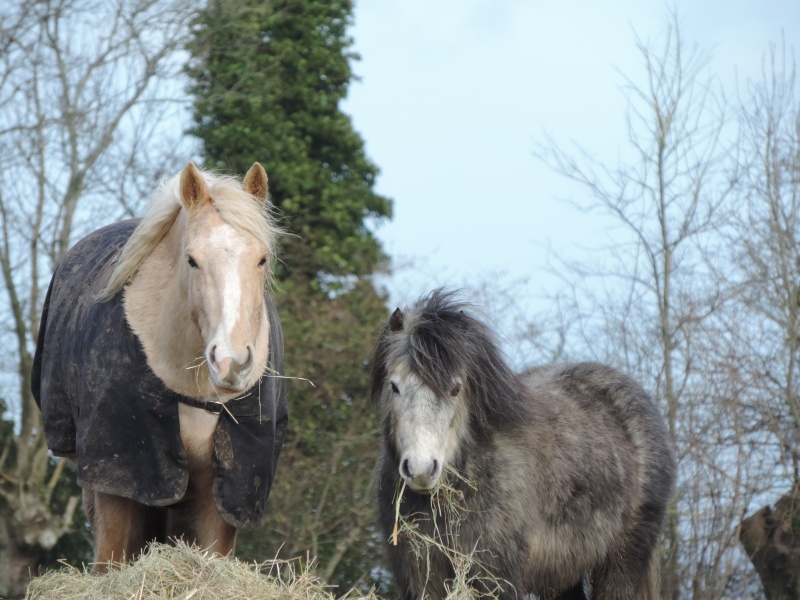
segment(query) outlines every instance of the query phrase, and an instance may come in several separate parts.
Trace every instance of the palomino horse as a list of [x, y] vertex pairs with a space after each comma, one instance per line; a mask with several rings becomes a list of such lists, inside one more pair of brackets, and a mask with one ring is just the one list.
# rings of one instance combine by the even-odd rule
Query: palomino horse
[[450, 293], [436, 290], [405, 312], [396, 309], [382, 330], [373, 355], [371, 396], [381, 402], [383, 413], [383, 447], [378, 486], [379, 519], [386, 534], [394, 539], [388, 546], [390, 564], [404, 599], [443, 599], [455, 588], [456, 564], [467, 570], [458, 581], [472, 586], [475, 594], [507, 599], [533, 593], [542, 598], [584, 598], [588, 589], [592, 598], [611, 600], [657, 599], [658, 538], [674, 484], [676, 468], [664, 421], [650, 397], [632, 380], [609, 367], [593, 363], [543, 367], [516, 375], [506, 364], [489, 329]]
[[75, 245], [55, 271], [45, 300], [32, 376], [33, 394], [41, 408], [47, 444], [55, 455], [74, 458], [95, 540], [95, 568], [103, 570], [112, 562], [136, 557], [150, 540], [186, 539], [224, 555], [233, 551], [237, 527], [256, 527], [263, 513], [288, 421], [283, 373], [283, 341], [275, 306], [267, 290], [278, 229], [269, 213], [267, 173], [256, 162], [243, 180], [201, 172], [190, 162], [177, 177], [160, 185], [144, 218], [110, 225], [91, 234]]

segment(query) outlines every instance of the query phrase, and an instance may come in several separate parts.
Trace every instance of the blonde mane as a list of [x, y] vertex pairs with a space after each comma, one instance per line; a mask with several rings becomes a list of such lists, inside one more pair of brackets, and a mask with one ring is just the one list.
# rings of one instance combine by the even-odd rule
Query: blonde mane
[[[136, 273], [143, 262], [173, 225], [183, 206], [179, 196], [180, 173], [174, 177], [163, 179], [153, 194], [148, 211], [127, 242], [106, 285], [97, 295], [98, 302], [108, 300], [115, 296]], [[236, 229], [248, 233], [267, 247], [270, 257], [275, 255], [277, 248], [277, 239], [281, 232], [268, 201], [264, 202], [244, 191], [241, 181], [236, 177], [217, 174], [207, 171], [201, 171], [214, 206], [223, 220]]]

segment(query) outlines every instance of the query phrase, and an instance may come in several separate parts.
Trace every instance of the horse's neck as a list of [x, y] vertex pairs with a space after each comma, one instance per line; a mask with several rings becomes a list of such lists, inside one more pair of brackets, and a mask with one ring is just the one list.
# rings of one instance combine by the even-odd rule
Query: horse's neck
[[149, 367], [173, 391], [189, 396], [213, 399], [214, 393], [203, 364], [204, 348], [202, 338], [191, 316], [181, 269], [182, 263], [175, 264], [180, 248], [180, 233], [174, 226], [145, 260], [125, 290], [125, 315], [129, 325], [143, 346]]

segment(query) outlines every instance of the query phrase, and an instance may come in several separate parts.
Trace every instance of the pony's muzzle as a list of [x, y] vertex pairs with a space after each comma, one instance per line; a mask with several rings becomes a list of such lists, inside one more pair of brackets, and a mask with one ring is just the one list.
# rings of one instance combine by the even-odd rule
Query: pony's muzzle
[[244, 389], [247, 385], [254, 362], [254, 354], [252, 346], [248, 344], [246, 348], [246, 356], [242, 361], [234, 355], [226, 355], [218, 356], [217, 352], [218, 348], [216, 345], [210, 348], [208, 358], [209, 369], [214, 384], [219, 387], [238, 391]]
[[442, 463], [434, 457], [423, 459], [409, 455], [404, 455], [400, 463], [400, 474], [412, 490], [419, 492], [432, 491], [438, 484], [440, 476], [442, 471], [441, 467]]

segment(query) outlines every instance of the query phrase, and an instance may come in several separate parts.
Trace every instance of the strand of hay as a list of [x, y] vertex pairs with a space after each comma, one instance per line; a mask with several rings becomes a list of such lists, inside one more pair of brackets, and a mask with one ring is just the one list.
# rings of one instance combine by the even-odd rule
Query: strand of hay
[[432, 494], [430, 500], [432, 513], [441, 517], [446, 516], [449, 523], [449, 531], [443, 532], [438, 528], [438, 524], [435, 520], [433, 537], [422, 532], [415, 521], [415, 515], [402, 516], [399, 509], [405, 486], [396, 494], [396, 520], [393, 538], [394, 544], [399, 535], [407, 537], [411, 548], [417, 558], [424, 561], [430, 573], [430, 557], [432, 552], [440, 552], [451, 562], [456, 577], [446, 582], [447, 600], [469, 600], [481, 598], [498, 598], [503, 590], [503, 584], [510, 585], [493, 575], [490, 571], [478, 558], [478, 552], [474, 547], [468, 554], [457, 550], [455, 541], [458, 537], [459, 525], [467, 510], [463, 503], [464, 497], [463, 492], [451, 485], [456, 478], [473, 489], [477, 489], [474, 483], [448, 465], [439, 484]]
[[[299, 561], [268, 561], [262, 564], [243, 563], [234, 558], [227, 558], [178, 542], [176, 546], [157, 544], [150, 545], [146, 553], [133, 563], [125, 564], [111, 570], [106, 574], [94, 574], [87, 570], [68, 566], [62, 570], [48, 572], [31, 580], [26, 595], [26, 600], [156, 600], [335, 600], [335, 596], [307, 567], [298, 569]], [[362, 596], [350, 592], [344, 598], [348, 600], [379, 600], [376, 595]]]

